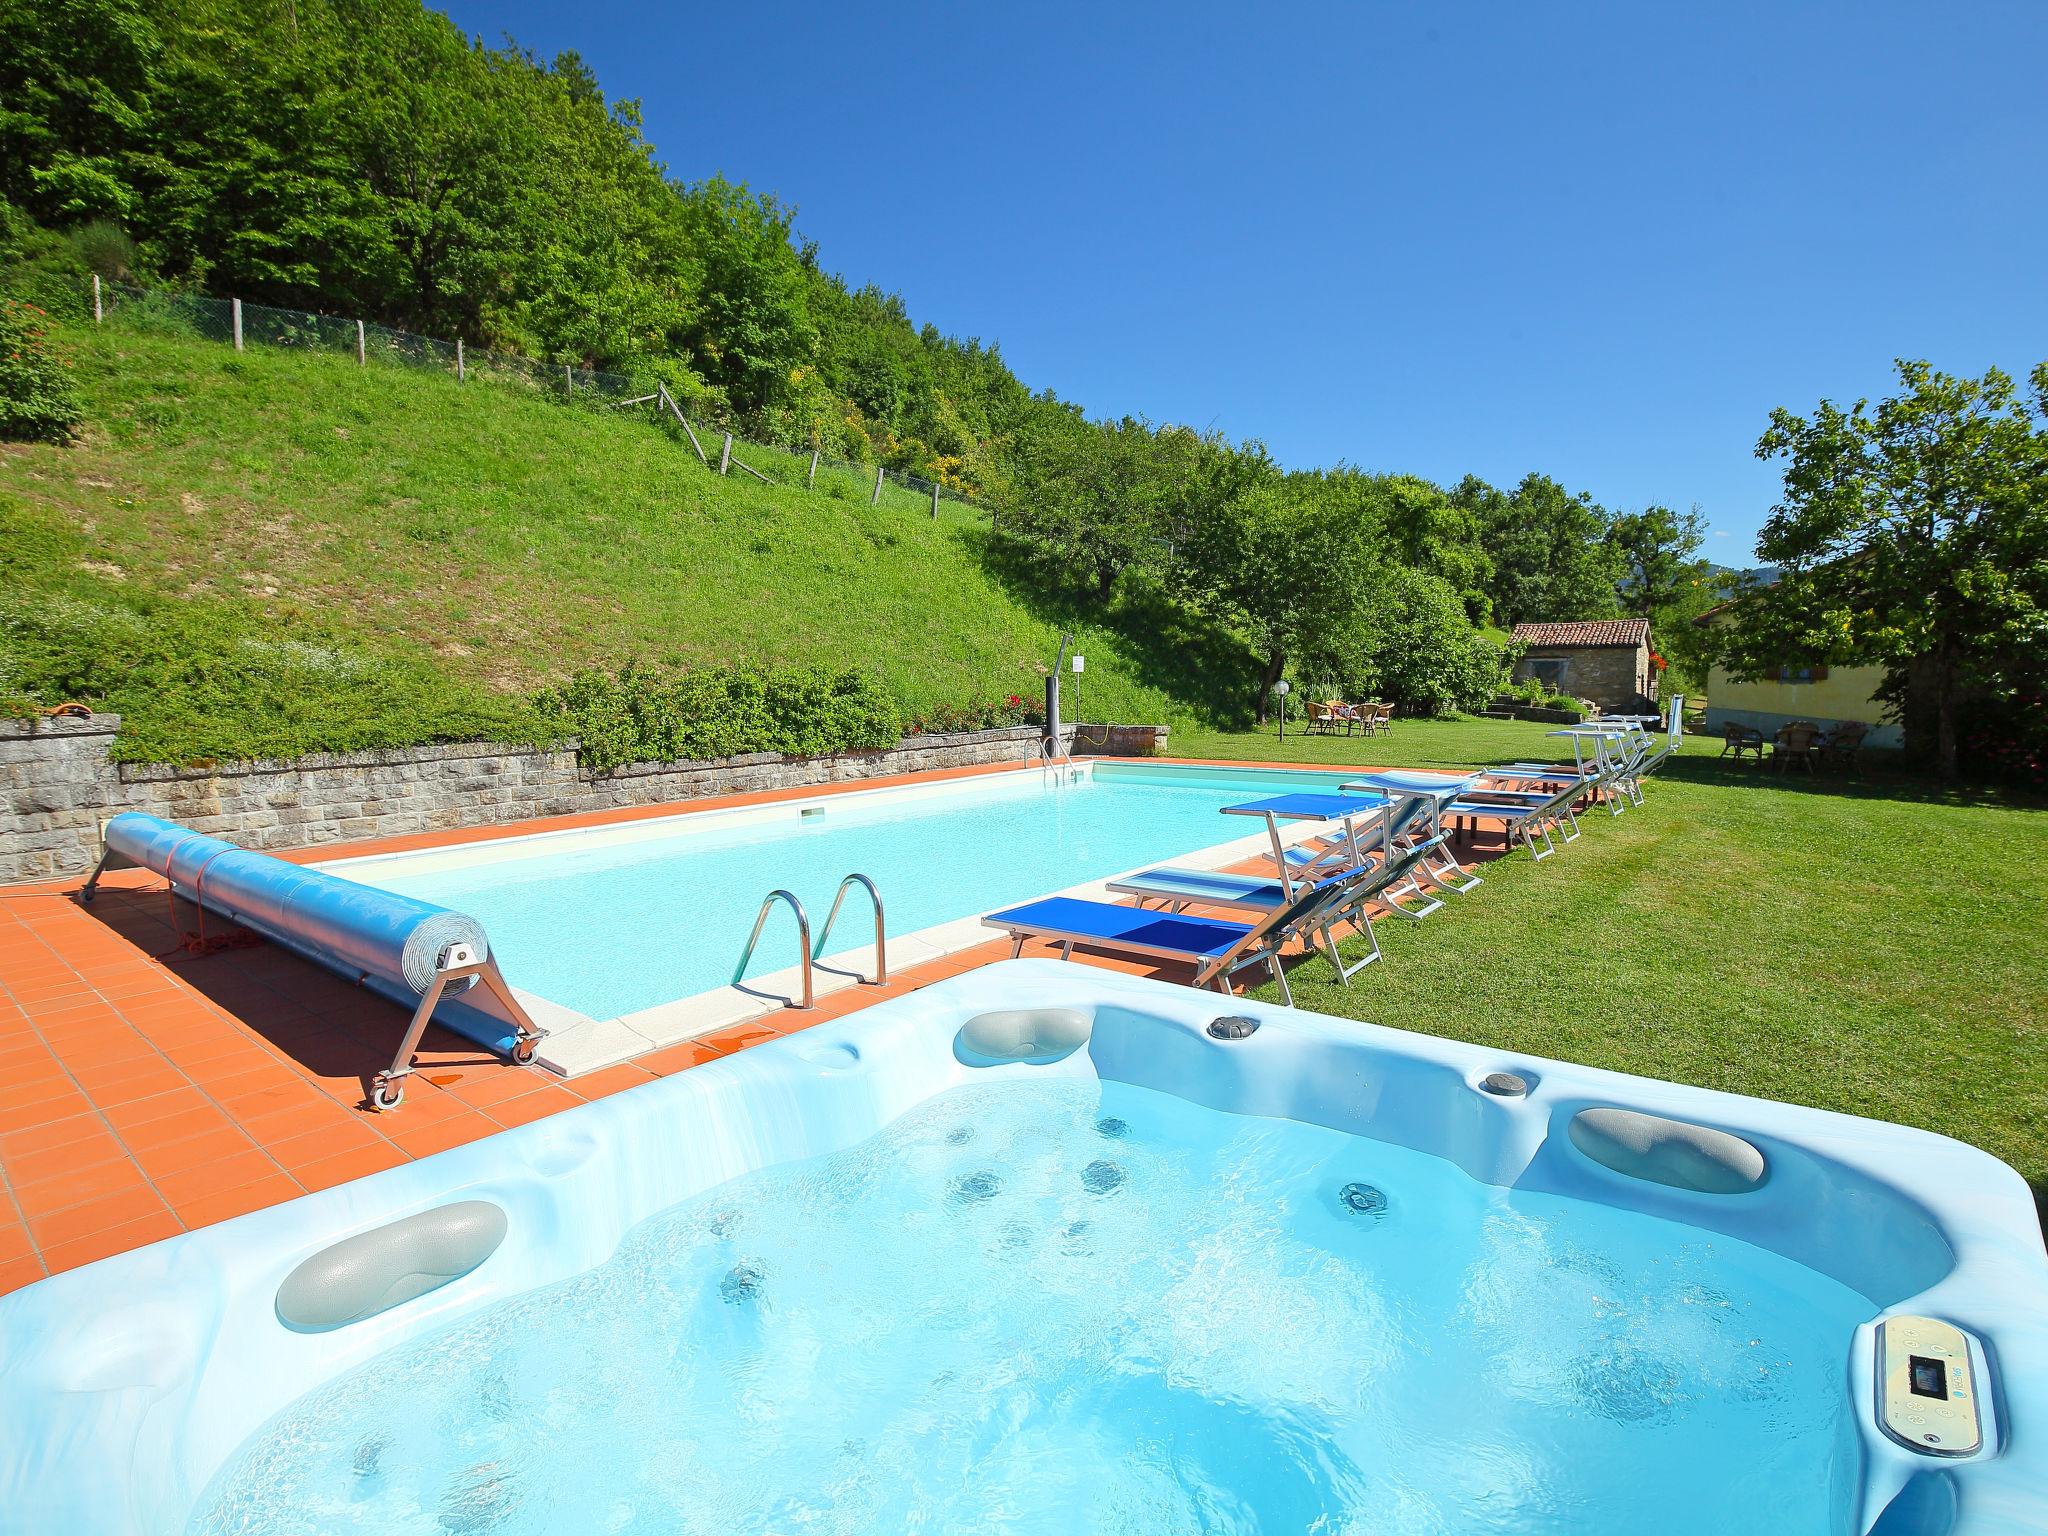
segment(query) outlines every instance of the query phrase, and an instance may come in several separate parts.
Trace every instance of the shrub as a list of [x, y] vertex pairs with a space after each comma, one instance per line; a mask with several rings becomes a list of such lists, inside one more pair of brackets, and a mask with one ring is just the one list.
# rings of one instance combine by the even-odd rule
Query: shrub
[[905, 723], [910, 734], [944, 734], [999, 729], [1009, 727], [1043, 725], [1045, 712], [1041, 706], [1012, 693], [1002, 701], [974, 703], [960, 706], [943, 705], [918, 713]]
[[535, 698], [540, 713], [562, 733], [579, 737], [581, 761], [593, 771], [604, 772], [634, 762], [702, 761], [756, 752], [809, 756], [892, 747], [901, 733], [895, 704], [872, 677], [854, 670], [835, 671], [814, 667], [668, 669], [630, 662], [615, 672], [587, 668]]
[[1502, 651], [1470, 626], [1459, 595], [1439, 577], [1397, 566], [1384, 573], [1382, 585], [1370, 607], [1359, 652], [1342, 670], [1358, 694], [1391, 700], [1408, 713], [1443, 714], [1482, 707], [1501, 685]]
[[66, 439], [82, 418], [82, 410], [67, 370], [48, 342], [49, 317], [38, 306], [0, 298], [0, 439], [58, 441]]

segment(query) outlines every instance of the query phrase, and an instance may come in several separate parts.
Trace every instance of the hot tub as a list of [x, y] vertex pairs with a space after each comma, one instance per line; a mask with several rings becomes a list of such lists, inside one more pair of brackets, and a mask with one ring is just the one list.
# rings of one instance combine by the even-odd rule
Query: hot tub
[[2048, 1265], [2024, 1181], [1979, 1150], [1921, 1131], [1521, 1057], [1042, 960], [1004, 963], [522, 1129], [47, 1280], [0, 1301], [0, 1530], [43, 1533], [969, 1531], [1390, 1531], [2015, 1533], [2040, 1531], [2048, 1478]]

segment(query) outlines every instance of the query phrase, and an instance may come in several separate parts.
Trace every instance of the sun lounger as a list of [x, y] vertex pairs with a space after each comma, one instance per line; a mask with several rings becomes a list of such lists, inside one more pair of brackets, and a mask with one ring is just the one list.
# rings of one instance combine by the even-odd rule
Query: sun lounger
[[[1393, 857], [1358, 872], [1339, 903], [1332, 907], [1314, 934], [1324, 942], [1340, 982], [1382, 957], [1367, 906], [1375, 898], [1396, 912], [1401, 910], [1389, 892], [1398, 889], [1444, 840], [1435, 836], [1396, 851]], [[1162, 902], [1169, 913], [1179, 914], [1192, 904], [1264, 913], [1283, 905], [1287, 899], [1279, 881], [1258, 876], [1166, 867], [1138, 873], [1109, 883], [1110, 892], [1134, 896], [1141, 907], [1152, 901]], [[1368, 941], [1369, 953], [1347, 968], [1338, 955], [1333, 928], [1342, 920]]]
[[[1490, 798], [1485, 791], [1477, 791], [1445, 806], [1443, 814], [1455, 821], [1491, 820], [1500, 822], [1510, 843], [1519, 838], [1537, 862], [1558, 851], [1552, 830], [1570, 826], [1562, 841], [1573, 842], [1580, 834], [1573, 805], [1582, 790], [1577, 784], [1559, 790], [1546, 801], [1534, 803], [1518, 797]], [[1539, 850], [1536, 839], [1540, 833], [1544, 846]]]
[[1028, 937], [1057, 942], [1068, 959], [1075, 945], [1191, 964], [1195, 970], [1194, 984], [1228, 992], [1230, 978], [1240, 970], [1263, 964], [1271, 971], [1290, 1007], [1293, 999], [1280, 960], [1281, 947], [1293, 937], [1312, 942], [1321, 935], [1334, 955], [1336, 945], [1325, 930], [1349, 897], [1349, 887], [1363, 872], [1328, 877], [1300, 891], [1288, 902], [1248, 924], [1068, 897], [1048, 898], [984, 916], [984, 925], [1010, 933], [1017, 954]]
[[[1288, 877], [1321, 877], [1331, 873], [1371, 869], [1413, 847], [1422, 847], [1423, 857], [1407, 864], [1405, 876], [1382, 892], [1382, 903], [1399, 916], [1418, 920], [1442, 908], [1443, 901], [1422, 890], [1418, 874], [1442, 889], [1461, 892], [1480, 882], [1467, 874], [1465, 884], [1458, 884], [1451, 874], [1465, 875], [1440, 835], [1436, 820], [1436, 797], [1426, 793], [1395, 794], [1389, 798], [1386, 807], [1372, 817], [1348, 823], [1349, 835], [1342, 831], [1307, 839], [1284, 850], [1282, 868]], [[1407, 906], [1403, 897], [1422, 904]]]

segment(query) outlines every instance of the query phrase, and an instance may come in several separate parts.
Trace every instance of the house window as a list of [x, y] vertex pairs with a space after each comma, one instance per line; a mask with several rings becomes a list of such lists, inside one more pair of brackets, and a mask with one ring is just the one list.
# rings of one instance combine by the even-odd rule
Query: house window
[[1820, 682], [1827, 677], [1828, 669], [1824, 664], [1811, 666], [1782, 666], [1776, 670], [1775, 680], [1781, 683], [1796, 684]]
[[1561, 691], [1567, 666], [1566, 658], [1530, 658], [1525, 661], [1528, 676], [1535, 679], [1553, 692]]

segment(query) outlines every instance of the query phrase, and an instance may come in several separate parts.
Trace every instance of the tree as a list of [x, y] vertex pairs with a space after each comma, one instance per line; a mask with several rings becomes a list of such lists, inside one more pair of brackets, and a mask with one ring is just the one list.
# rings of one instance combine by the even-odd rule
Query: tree
[[1737, 677], [1756, 678], [1788, 662], [1875, 664], [1885, 668], [1884, 698], [1916, 729], [1908, 695], [1925, 692], [1934, 728], [1934, 753], [1944, 779], [1956, 776], [1959, 705], [1967, 688], [2007, 695], [2039, 684], [2048, 668], [2048, 362], [2032, 371], [2030, 399], [1995, 367], [1976, 379], [1939, 373], [1926, 362], [1899, 360], [1901, 393], [1872, 407], [1862, 399], [1846, 410], [1824, 399], [1809, 418], [1779, 408], [1756, 448], [1760, 459], [1784, 458], [1784, 495], [1758, 538], [1759, 557], [1783, 568], [1779, 582], [1744, 599], [1723, 657]]
[[1531, 473], [1509, 494], [1469, 475], [1450, 494], [1451, 500], [1477, 514], [1482, 542], [1492, 564], [1488, 585], [1494, 623], [1506, 626], [1524, 622], [1603, 618], [1616, 615], [1615, 589], [1620, 573], [1619, 553], [1605, 539], [1608, 515], [1587, 494], [1573, 495], [1550, 477]]
[[1662, 505], [1651, 505], [1640, 512], [1616, 515], [1609, 524], [1607, 540], [1620, 560], [1621, 576], [1618, 584], [1621, 597], [1635, 616], [1657, 619], [1702, 572], [1702, 563], [1695, 558], [1704, 540], [1705, 523], [1697, 508], [1681, 515]]
[[1380, 523], [1397, 559], [1409, 567], [1441, 578], [1460, 598], [1472, 623], [1484, 622], [1492, 611], [1487, 589], [1494, 575], [1493, 561], [1486, 552], [1482, 519], [1474, 509], [1449, 497], [1437, 486], [1416, 476], [1395, 475], [1378, 478], [1375, 488], [1380, 508]]
[[1375, 560], [1368, 530], [1343, 498], [1330, 495], [1322, 478], [1306, 474], [1282, 476], [1272, 470], [1261, 446], [1254, 444], [1241, 451], [1253, 455], [1252, 472], [1240, 476], [1225, 493], [1208, 496], [1193, 508], [1178, 551], [1183, 586], [1200, 606], [1243, 633], [1260, 659], [1260, 679], [1253, 705], [1257, 721], [1265, 722], [1273, 688], [1293, 656], [1338, 656], [1354, 650]]

